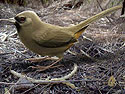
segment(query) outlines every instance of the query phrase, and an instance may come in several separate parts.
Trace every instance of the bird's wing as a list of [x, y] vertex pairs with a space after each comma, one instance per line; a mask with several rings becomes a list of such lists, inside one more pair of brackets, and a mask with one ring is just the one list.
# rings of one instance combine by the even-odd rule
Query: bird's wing
[[44, 47], [51, 48], [61, 47], [66, 45], [70, 43], [73, 43], [77, 41], [73, 36], [63, 31], [64, 32], [60, 31], [48, 31], [43, 33], [41, 32], [35, 32], [32, 37], [35, 42], [39, 45]]

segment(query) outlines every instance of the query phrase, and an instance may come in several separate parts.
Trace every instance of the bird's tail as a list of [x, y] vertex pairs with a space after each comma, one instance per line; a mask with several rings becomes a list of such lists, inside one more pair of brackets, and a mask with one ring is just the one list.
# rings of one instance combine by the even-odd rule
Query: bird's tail
[[77, 38], [83, 33], [81, 32], [84, 32], [88, 25], [93, 22], [105, 16], [106, 15], [110, 14], [115, 11], [122, 8], [122, 5], [118, 5], [118, 6], [113, 7], [105, 10], [89, 18], [77, 25], [69, 27], [70, 31], [71, 31], [76, 34], [74, 35], [78, 37]]
[[80, 36], [86, 29], [89, 25], [86, 26], [82, 28], [80, 29], [82, 30], [77, 31], [74, 35], [77, 40]]

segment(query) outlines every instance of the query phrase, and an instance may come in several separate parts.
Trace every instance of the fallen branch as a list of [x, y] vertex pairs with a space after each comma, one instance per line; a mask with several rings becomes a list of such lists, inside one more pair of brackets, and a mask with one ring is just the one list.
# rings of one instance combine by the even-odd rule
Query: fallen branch
[[[70, 82], [105, 82], [106, 83], [108, 81], [98, 80], [91, 80], [84, 79], [80, 80], [72, 80], [58, 81], [51, 81], [51, 83], [57, 83]], [[15, 85], [28, 84], [32, 84], [32, 83], [28, 82], [26, 83], [12, 83], [4, 82], [0, 82], [0, 85], [13, 85], [17, 84]], [[46, 81], [44, 82], [42, 82], [42, 84], [46, 83]], [[121, 82], [119, 83], [123, 83], [125, 82]], [[33, 83], [34, 84], [38, 84], [37, 83]], [[40, 82], [39, 84], [41, 84]]]
[[74, 68], [72, 72], [65, 76], [60, 78], [54, 78], [50, 79], [46, 78], [45, 80], [41, 80], [40, 78], [40, 80], [34, 79], [30, 77], [25, 76], [27, 75], [22, 75], [22, 74], [17, 72], [13, 70], [10, 70], [12, 74], [18, 77], [27, 79], [29, 81], [33, 83], [43, 84], [47, 84], [52, 83], [53, 84], [62, 83], [67, 85], [74, 89], [77, 89], [77, 87], [74, 87], [76, 86], [68, 81], [65, 80], [68, 79], [72, 77], [77, 71], [77, 66], [78, 65], [74, 64]]

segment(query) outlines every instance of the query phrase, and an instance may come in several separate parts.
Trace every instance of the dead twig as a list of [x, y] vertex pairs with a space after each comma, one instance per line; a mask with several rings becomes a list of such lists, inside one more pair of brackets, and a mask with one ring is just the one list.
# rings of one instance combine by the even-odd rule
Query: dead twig
[[[51, 81], [51, 83], [56, 83], [69, 82], [98, 82], [96, 81], [101, 82], [106, 82], [108, 81], [98, 80], [91, 80], [84, 79], [80, 80], [72, 80], [60, 81]], [[6, 85], [15, 85], [15, 83], [10, 83], [4, 82], [0, 82], [0, 85], [3, 85], [1, 84]], [[27, 84], [33, 84], [31, 83], [16, 83], [16, 85]], [[42, 82], [43, 85], [45, 83], [49, 81], [44, 81], [46, 82]], [[38, 84], [36, 83], [34, 82], [34, 84]], [[121, 82], [119, 83], [123, 83], [125, 82]], [[41, 84], [40, 82], [39, 84]]]
[[[77, 87], [74, 87], [76, 86], [68, 81], [65, 80], [68, 79], [74, 75], [76, 73], [77, 69], [77, 65], [75, 63], [74, 66], [74, 70], [70, 73], [67, 75], [63, 77], [58, 78], [54, 78], [50, 79], [46, 78], [45, 80], [40, 80], [34, 79], [30, 77], [25, 76], [27, 75], [22, 75], [22, 74], [17, 72], [13, 70], [10, 70], [12, 74], [18, 77], [27, 79], [29, 81], [33, 83], [43, 84], [54, 83], [52, 84], [57, 83], [55, 84], [59, 83], [62, 83], [67, 85], [68, 86], [69, 86], [74, 89], [77, 89]], [[63, 82], [58, 82], [61, 81]], [[56, 81], [57, 81], [57, 82], [56, 83]]]

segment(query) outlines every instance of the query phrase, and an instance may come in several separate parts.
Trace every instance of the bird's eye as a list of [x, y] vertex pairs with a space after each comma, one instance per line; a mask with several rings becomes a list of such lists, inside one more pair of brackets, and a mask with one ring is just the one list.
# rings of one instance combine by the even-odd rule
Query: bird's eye
[[20, 23], [24, 23], [26, 19], [26, 17], [17, 17], [19, 16], [15, 17], [15, 20]]
[[23, 22], [27, 19], [25, 17], [20, 17], [20, 22]]

